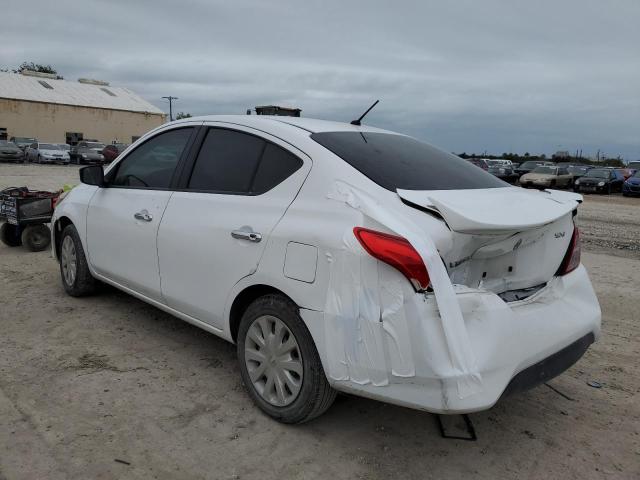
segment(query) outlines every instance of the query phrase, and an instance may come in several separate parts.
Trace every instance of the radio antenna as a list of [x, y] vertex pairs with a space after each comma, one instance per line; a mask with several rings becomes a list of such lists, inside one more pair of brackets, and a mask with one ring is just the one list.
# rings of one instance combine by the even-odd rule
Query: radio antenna
[[357, 120], [354, 120], [350, 122], [353, 125], [360, 126], [361, 124], [361, 120], [376, 106], [379, 102], [379, 100], [376, 100]]

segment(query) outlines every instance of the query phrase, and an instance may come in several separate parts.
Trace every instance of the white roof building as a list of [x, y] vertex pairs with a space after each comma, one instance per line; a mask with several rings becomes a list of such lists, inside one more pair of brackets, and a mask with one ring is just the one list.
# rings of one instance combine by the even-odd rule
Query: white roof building
[[110, 86], [107, 82], [85, 83], [88, 81], [73, 81], [53, 79], [48, 75], [37, 76], [0, 72], [0, 98], [66, 105], [129, 111], [134, 112], [146, 112], [156, 114], [164, 114], [161, 110], [145, 100], [127, 88]]
[[130, 143], [143, 134], [165, 122], [166, 118], [164, 112], [127, 88], [110, 86], [107, 82], [82, 79], [75, 81], [57, 79], [55, 75], [24, 71], [20, 73], [12, 73], [0, 72], [0, 139], [10, 139], [14, 137], [25, 137], [36, 138], [41, 141], [74, 144], [83, 139], [98, 140], [106, 143], [117, 142]]

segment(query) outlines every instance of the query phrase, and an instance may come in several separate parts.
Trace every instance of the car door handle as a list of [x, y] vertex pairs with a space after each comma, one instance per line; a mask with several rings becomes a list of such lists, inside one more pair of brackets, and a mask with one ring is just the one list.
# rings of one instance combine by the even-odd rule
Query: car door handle
[[149, 214], [147, 210], [142, 210], [142, 211], [135, 213], [134, 216], [135, 219], [144, 221], [149, 222], [153, 220], [153, 215]]
[[231, 237], [238, 239], [246, 240], [257, 243], [262, 240], [262, 235], [256, 232], [243, 230], [235, 230], [231, 232]]

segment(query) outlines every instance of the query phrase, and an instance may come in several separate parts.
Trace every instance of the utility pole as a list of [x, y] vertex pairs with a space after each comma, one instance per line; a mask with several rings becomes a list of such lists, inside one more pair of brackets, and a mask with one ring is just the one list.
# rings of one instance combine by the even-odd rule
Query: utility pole
[[174, 100], [178, 100], [178, 97], [168, 96], [164, 96], [161, 98], [166, 99], [169, 101], [170, 113], [170, 121], [173, 121], [172, 110], [172, 101]]

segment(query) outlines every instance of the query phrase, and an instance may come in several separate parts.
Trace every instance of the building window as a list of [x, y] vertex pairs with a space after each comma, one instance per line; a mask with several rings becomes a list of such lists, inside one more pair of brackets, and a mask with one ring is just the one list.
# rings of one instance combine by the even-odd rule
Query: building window
[[39, 83], [45, 88], [49, 89], [53, 89], [53, 88], [50, 84], [43, 80], [38, 80], [38, 84]]
[[111, 91], [106, 88], [102, 87], [100, 89], [109, 95], [114, 97], [117, 95], [115, 94]]
[[0, 128], [0, 140], [7, 140], [7, 129], [5, 128]]
[[66, 143], [70, 145], [75, 145], [79, 142], [83, 140], [83, 133], [81, 132], [66, 132], [65, 136], [66, 138]]

